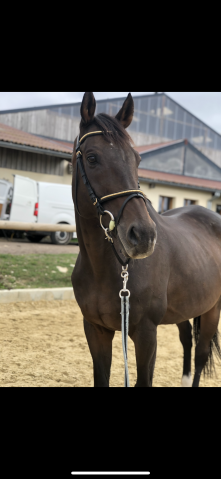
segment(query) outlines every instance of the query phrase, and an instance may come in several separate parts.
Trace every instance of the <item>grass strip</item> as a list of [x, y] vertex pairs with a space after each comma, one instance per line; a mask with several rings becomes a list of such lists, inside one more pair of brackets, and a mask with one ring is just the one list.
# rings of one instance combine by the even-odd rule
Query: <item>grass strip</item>
[[59, 254], [55, 255], [47, 254], [40, 254], [36, 255], [32, 254], [28, 255], [4, 255], [0, 255], [0, 290], [7, 289], [9, 290], [14, 289], [41, 288], [72, 287], [71, 276], [77, 258], [77, 254]]

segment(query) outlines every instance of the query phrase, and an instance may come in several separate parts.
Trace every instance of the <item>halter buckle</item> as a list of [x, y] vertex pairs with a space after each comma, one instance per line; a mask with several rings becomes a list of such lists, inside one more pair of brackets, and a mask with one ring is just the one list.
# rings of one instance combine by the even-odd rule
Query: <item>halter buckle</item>
[[105, 241], [107, 238], [109, 242], [110, 240], [113, 244], [113, 239], [112, 238], [108, 233], [109, 231], [107, 227], [104, 231], [105, 231], [106, 239], [105, 237]]

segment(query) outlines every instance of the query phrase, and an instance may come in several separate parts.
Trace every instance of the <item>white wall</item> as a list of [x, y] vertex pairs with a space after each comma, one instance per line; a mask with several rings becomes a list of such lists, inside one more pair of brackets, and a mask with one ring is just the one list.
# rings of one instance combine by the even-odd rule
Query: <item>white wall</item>
[[[8, 181], [12, 183], [13, 183], [14, 179], [14, 174], [15, 174], [27, 177], [35, 180], [36, 181], [40, 181], [52, 183], [63, 184], [68, 185], [72, 183], [72, 175], [68, 174], [64, 174], [64, 176], [47, 174], [31, 172], [30, 171], [26, 172], [27, 171], [8, 169], [4, 168], [0, 168], [0, 178]], [[64, 170], [67, 171], [67, 168]]]
[[[210, 192], [203, 191], [185, 188], [174, 187], [163, 185], [157, 185], [153, 188], [150, 188], [148, 183], [143, 182], [140, 179], [140, 186], [141, 188], [152, 203], [155, 210], [158, 212], [159, 200], [159, 196], [164, 196], [173, 198], [173, 208], [176, 208], [184, 206], [184, 199], [195, 200], [197, 204], [207, 208], [207, 202], [212, 198], [212, 193]], [[216, 212], [216, 205], [219, 204], [221, 205], [221, 197], [212, 202], [212, 210]]]

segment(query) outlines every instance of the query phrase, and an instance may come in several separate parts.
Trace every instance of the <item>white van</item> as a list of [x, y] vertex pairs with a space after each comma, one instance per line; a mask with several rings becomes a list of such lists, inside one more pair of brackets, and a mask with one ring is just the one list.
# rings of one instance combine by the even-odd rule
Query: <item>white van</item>
[[[40, 182], [18, 175], [14, 175], [14, 186], [4, 180], [0, 180], [0, 209], [0, 219], [4, 220], [25, 222], [32, 223], [38, 222], [48, 224], [57, 224], [62, 223], [75, 225], [75, 219], [74, 206], [72, 198], [72, 193], [70, 185], [57, 184]], [[62, 245], [67, 244], [71, 241], [72, 237], [76, 237], [76, 233], [56, 232], [39, 232], [26, 232], [28, 239], [33, 242], [38, 242], [46, 236], [50, 235], [52, 243]]]

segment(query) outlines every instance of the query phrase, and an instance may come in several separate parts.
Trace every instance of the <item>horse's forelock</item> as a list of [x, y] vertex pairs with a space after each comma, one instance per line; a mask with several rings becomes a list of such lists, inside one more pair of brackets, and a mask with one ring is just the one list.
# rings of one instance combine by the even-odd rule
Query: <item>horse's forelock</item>
[[[117, 119], [108, 115], [104, 113], [101, 113], [94, 117], [92, 121], [86, 125], [88, 126], [95, 125], [98, 129], [104, 132], [104, 139], [109, 142], [112, 140], [118, 145], [124, 148], [129, 146], [134, 145], [133, 140], [121, 124]], [[80, 128], [85, 126], [81, 123]]]

